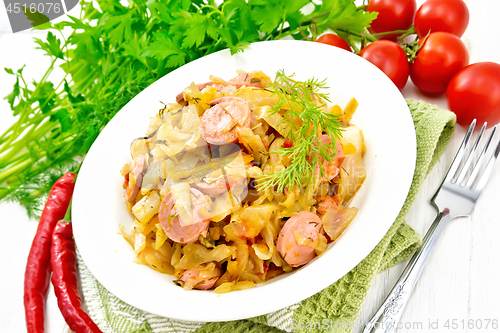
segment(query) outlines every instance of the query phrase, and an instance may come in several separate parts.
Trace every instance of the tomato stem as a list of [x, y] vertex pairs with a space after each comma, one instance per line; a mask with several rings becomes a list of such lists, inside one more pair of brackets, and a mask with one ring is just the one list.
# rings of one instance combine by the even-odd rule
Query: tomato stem
[[360, 49], [362, 50], [365, 46], [366, 42], [366, 38], [364, 37], [361, 38], [361, 42]]
[[354, 33], [354, 32], [342, 29], [336, 29], [339, 31], [343, 33], [348, 33], [359, 38], [361, 38], [365, 37], [368, 41], [372, 42], [376, 41], [376, 38], [371, 35], [372, 34], [364, 33], [360, 34], [358, 33]]
[[347, 33], [346, 36], [346, 41], [353, 50], [355, 54], [358, 54], [360, 51], [352, 39], [352, 35], [349, 33]]
[[407, 37], [413, 34], [416, 34], [416, 31], [414, 25], [412, 25], [404, 34], [398, 37], [397, 36], [397, 41], [400, 42], [401, 42]]
[[402, 47], [403, 49], [406, 53], [408, 57], [408, 61], [413, 64], [413, 62], [416, 57], [419, 50], [423, 45], [427, 39], [430, 33], [430, 31], [424, 38], [422, 41], [419, 41], [418, 35], [413, 42], [409, 43], [404, 43]]
[[400, 37], [404, 38], [412, 34], [416, 33], [416, 32], [413, 25], [408, 29], [406, 30], [396, 30], [384, 32], [377, 33], [371, 34], [370, 35], [374, 37], [382, 36], [392, 34], [402, 34], [404, 35], [397, 38], [399, 39]]

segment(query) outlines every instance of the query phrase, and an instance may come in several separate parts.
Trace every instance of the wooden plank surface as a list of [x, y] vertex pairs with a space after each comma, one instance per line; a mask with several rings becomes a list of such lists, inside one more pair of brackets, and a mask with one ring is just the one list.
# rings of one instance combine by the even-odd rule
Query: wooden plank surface
[[[500, 332], [500, 327], [494, 328], [493, 320], [500, 321], [500, 285], [496, 282], [500, 273], [500, 244], [498, 240], [500, 236], [500, 207], [499, 203], [500, 185], [499, 165], [491, 178], [471, 218], [461, 218], [453, 221], [447, 226], [433, 252], [400, 321], [404, 328], [397, 330], [401, 333], [428, 332]], [[468, 0], [467, 4], [470, 12], [470, 22], [467, 30], [462, 39], [469, 50], [471, 63], [486, 61], [500, 62], [500, 46], [496, 41], [500, 33], [500, 2], [493, 0], [484, 1]], [[407, 222], [423, 236], [434, 218], [436, 212], [428, 203], [446, 173], [465, 131], [458, 127], [451, 143], [443, 157], [426, 179], [407, 218]], [[360, 322], [364, 323], [371, 318], [392, 288], [407, 262], [398, 265], [379, 275], [374, 281], [360, 313]], [[408, 98], [421, 99], [447, 109], [445, 97], [431, 98], [421, 95], [410, 81], [403, 91], [403, 95]], [[363, 327], [359, 327], [353, 332], [362, 332]], [[485, 327], [489, 320], [489, 328]], [[419, 6], [424, 1], [418, 1]]]

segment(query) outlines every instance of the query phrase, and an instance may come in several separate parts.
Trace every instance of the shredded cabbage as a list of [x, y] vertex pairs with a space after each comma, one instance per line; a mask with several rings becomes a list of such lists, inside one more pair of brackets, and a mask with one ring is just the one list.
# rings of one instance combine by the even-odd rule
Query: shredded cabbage
[[185, 245], [182, 249], [183, 254], [178, 263], [173, 266], [177, 269], [193, 269], [202, 264], [215, 261], [216, 262], [220, 262], [228, 258], [236, 251], [236, 247], [232, 246], [228, 246], [224, 244], [216, 246], [214, 249], [208, 249], [204, 246], [200, 244], [191, 243]]
[[171, 187], [171, 191], [174, 202], [174, 207], [178, 213], [181, 226], [186, 226], [190, 225], [194, 223], [193, 216], [193, 206], [191, 200], [191, 189], [188, 183], [176, 183]]

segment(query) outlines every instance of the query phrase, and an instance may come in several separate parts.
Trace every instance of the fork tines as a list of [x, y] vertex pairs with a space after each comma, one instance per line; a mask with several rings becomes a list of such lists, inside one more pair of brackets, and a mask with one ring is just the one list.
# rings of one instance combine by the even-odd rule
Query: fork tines
[[477, 120], [473, 120], [467, 132], [447, 175], [445, 182], [449, 181], [450, 183], [455, 184], [481, 192], [493, 170], [493, 166], [500, 152], [500, 142], [496, 142], [496, 146], [485, 168], [483, 162], [487, 153], [496, 131], [498, 125], [493, 127], [471, 171], [470, 168], [474, 160], [487, 126], [486, 121], [482, 126], [476, 139], [470, 148], [469, 142], [473, 133]]

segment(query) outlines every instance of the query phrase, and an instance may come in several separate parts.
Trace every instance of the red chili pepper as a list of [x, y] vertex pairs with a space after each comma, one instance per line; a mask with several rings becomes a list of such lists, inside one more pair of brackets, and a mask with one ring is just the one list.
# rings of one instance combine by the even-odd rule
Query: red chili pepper
[[67, 173], [56, 182], [50, 192], [39, 222], [38, 228], [29, 253], [25, 272], [24, 289], [24, 302], [27, 331], [30, 333], [44, 331], [44, 308], [45, 300], [50, 279], [50, 251], [52, 240], [52, 233], [58, 221], [64, 218], [66, 212], [74, 189], [74, 180], [76, 175], [72, 173]]
[[81, 300], [78, 289], [77, 280], [76, 266], [75, 243], [73, 239], [72, 226], [71, 222], [60, 222], [55, 227], [52, 238], [51, 257], [52, 276], [51, 281], [58, 300], [58, 305], [64, 318], [70, 329], [76, 332], [102, 332], [88, 315], [81, 309]]

